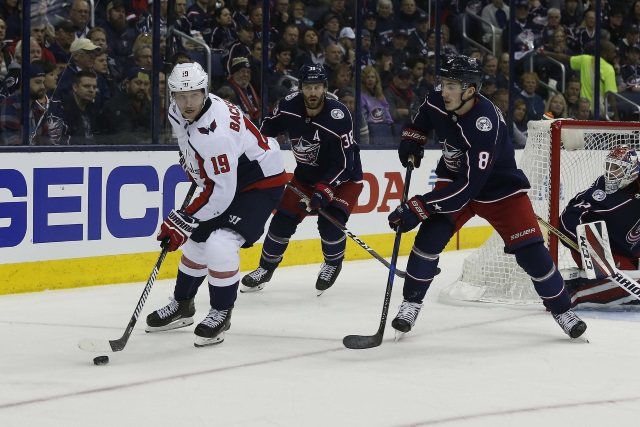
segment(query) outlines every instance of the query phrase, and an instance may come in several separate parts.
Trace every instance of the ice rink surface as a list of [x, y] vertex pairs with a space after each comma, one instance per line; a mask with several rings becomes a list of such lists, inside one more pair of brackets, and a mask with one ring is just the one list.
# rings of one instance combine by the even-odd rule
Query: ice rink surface
[[[174, 281], [160, 281], [154, 286], [131, 339], [123, 352], [109, 354], [111, 361], [107, 366], [95, 366], [91, 360], [98, 355], [79, 350], [76, 342], [83, 337], [115, 339], [121, 336], [145, 284], [141, 283], [5, 296], [0, 297], [0, 427], [111, 426], [389, 426], [566, 426], [639, 425], [640, 413], [640, 313], [580, 311], [580, 315], [588, 324], [589, 343], [569, 339], [543, 308], [512, 308], [483, 305], [453, 306], [438, 301], [439, 290], [456, 279], [467, 251], [444, 253], [440, 264], [442, 271], [433, 284], [414, 330], [397, 343], [389, 321], [382, 346], [367, 350], [344, 349], [341, 340], [347, 334], [374, 334], [378, 327], [387, 277], [384, 267], [375, 260], [346, 263], [336, 284], [318, 299], [314, 286], [318, 265], [280, 268], [262, 292], [239, 295], [224, 344], [202, 348], [193, 347], [193, 326], [172, 332], [145, 334], [145, 315], [167, 303]], [[208, 291], [202, 287], [196, 299], [196, 325], [208, 311]], [[396, 279], [389, 319], [394, 317], [401, 299], [402, 280]], [[398, 263], [404, 269], [406, 258]]]

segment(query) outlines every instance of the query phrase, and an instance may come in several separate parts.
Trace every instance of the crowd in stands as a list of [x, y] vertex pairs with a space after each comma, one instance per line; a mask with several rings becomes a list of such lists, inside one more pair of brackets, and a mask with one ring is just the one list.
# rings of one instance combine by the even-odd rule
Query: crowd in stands
[[[263, 47], [262, 2], [251, 0], [160, 0], [160, 48], [162, 68], [159, 72], [160, 126], [165, 129], [167, 95], [164, 80], [174, 64], [197, 61], [210, 71], [211, 91], [237, 104], [252, 121], [260, 122], [263, 103], [270, 109], [280, 99], [297, 89], [297, 72], [304, 63], [323, 64], [329, 77], [329, 90], [355, 114], [355, 68], [361, 68], [359, 133], [361, 144], [397, 144], [400, 131], [418, 109], [427, 92], [434, 89], [437, 35], [428, 0], [364, 0], [365, 10], [356, 12], [356, 0], [271, 0], [269, 43]], [[556, 118], [593, 119], [594, 101], [590, 72], [596, 42], [601, 48], [601, 118], [640, 120], [632, 102], [640, 104], [640, 0], [602, 0], [602, 38], [595, 40], [595, 0], [447, 0], [443, 3], [441, 53], [462, 53], [479, 59], [485, 74], [481, 90], [506, 116], [513, 114], [515, 145], [525, 145], [528, 120], [537, 120], [550, 110]], [[29, 141], [31, 145], [100, 144], [151, 144], [153, 59], [153, 0], [96, 0], [93, 12], [88, 0], [31, 0]], [[0, 145], [21, 145], [22, 1], [0, 0]], [[361, 51], [356, 55], [355, 14], [362, 18]], [[516, 8], [513, 34], [509, 34], [509, 5]], [[462, 38], [463, 31], [483, 47], [472, 46]], [[159, 143], [171, 143], [171, 135], [163, 131]], [[262, 65], [262, 49], [268, 49], [269, 64]], [[211, 63], [207, 65], [204, 44], [212, 50]], [[510, 67], [515, 67], [518, 81], [510, 82]], [[507, 52], [512, 42], [517, 53], [512, 60]], [[465, 14], [475, 14], [479, 19], [464, 19]], [[628, 103], [606, 92], [619, 93]], [[179, 31], [168, 38], [168, 28]], [[167, 12], [169, 4], [175, 5], [172, 15]], [[267, 91], [262, 91], [262, 70]], [[509, 109], [509, 94], [516, 99]]]

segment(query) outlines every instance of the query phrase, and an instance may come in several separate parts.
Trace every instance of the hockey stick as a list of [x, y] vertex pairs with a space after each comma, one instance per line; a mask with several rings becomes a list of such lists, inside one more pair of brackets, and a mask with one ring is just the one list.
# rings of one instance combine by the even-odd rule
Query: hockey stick
[[[162, 249], [143, 291], [130, 320], [122, 337], [116, 340], [97, 339], [83, 338], [78, 343], [79, 348], [86, 351], [103, 352], [115, 352], [123, 350], [129, 340], [141, 311], [153, 286], [160, 268], [168, 252], [168, 245], [163, 241]], [[185, 209], [188, 205], [197, 187], [196, 183], [192, 183], [183, 203], [181, 209]]]
[[[336, 227], [342, 231], [345, 235], [349, 237], [365, 250], [389, 269], [391, 269], [390, 263], [350, 231], [335, 218], [324, 210], [319, 208], [318, 212]], [[303, 201], [308, 202], [309, 200], [307, 196], [298, 188], [290, 183], [287, 183], [288, 187], [292, 189]], [[406, 274], [403, 270], [394, 270], [396, 275], [399, 277], [404, 278]]]
[[[633, 296], [640, 299], [640, 288], [637, 283], [626, 274], [616, 269], [614, 264], [607, 267], [612, 273], [611, 278], [613, 282], [623, 288]], [[537, 220], [543, 225], [552, 233], [565, 242], [574, 250], [579, 253], [583, 253], [582, 252], [576, 243], [559, 230], [554, 227], [547, 221], [536, 215]], [[610, 248], [605, 249], [610, 252]]]
[[610, 249], [607, 229], [604, 221], [597, 221], [592, 223], [580, 224], [577, 228], [577, 233], [584, 269], [590, 279], [598, 279], [609, 278], [615, 283], [624, 289], [633, 297], [640, 300], [640, 285], [625, 273], [616, 268], [614, 259]]
[[[370, 336], [358, 335], [349, 335], [343, 338], [343, 343], [346, 348], [353, 349], [366, 349], [380, 346], [382, 342], [387, 319], [393, 283], [395, 277], [394, 273], [399, 251], [402, 232], [398, 226], [394, 242], [390, 268], [384, 299], [380, 323], [378, 330], [375, 334]], [[408, 194], [413, 166], [413, 158], [410, 157], [407, 167], [404, 184], [404, 188], [401, 203], [405, 203], [408, 198]]]

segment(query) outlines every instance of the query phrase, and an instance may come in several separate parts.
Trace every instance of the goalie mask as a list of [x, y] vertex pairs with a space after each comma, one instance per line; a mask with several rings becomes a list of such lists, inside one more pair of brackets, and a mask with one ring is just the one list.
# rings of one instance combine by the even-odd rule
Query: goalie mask
[[626, 187], [638, 178], [640, 167], [636, 151], [625, 145], [623, 145], [612, 150], [607, 156], [605, 160], [605, 193], [611, 194], [622, 188]]

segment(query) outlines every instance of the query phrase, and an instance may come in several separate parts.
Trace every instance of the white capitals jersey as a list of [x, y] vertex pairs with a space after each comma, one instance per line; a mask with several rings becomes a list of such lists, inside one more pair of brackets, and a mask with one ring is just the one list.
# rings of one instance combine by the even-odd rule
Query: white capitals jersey
[[263, 136], [252, 122], [245, 117], [237, 106], [210, 93], [198, 118], [191, 123], [183, 118], [174, 101], [170, 105], [168, 115], [189, 173], [193, 179], [203, 191], [184, 211], [201, 221], [209, 220], [222, 214], [229, 206], [238, 192], [259, 188], [270, 188], [283, 185], [287, 182], [283, 161], [278, 142], [274, 139]]

